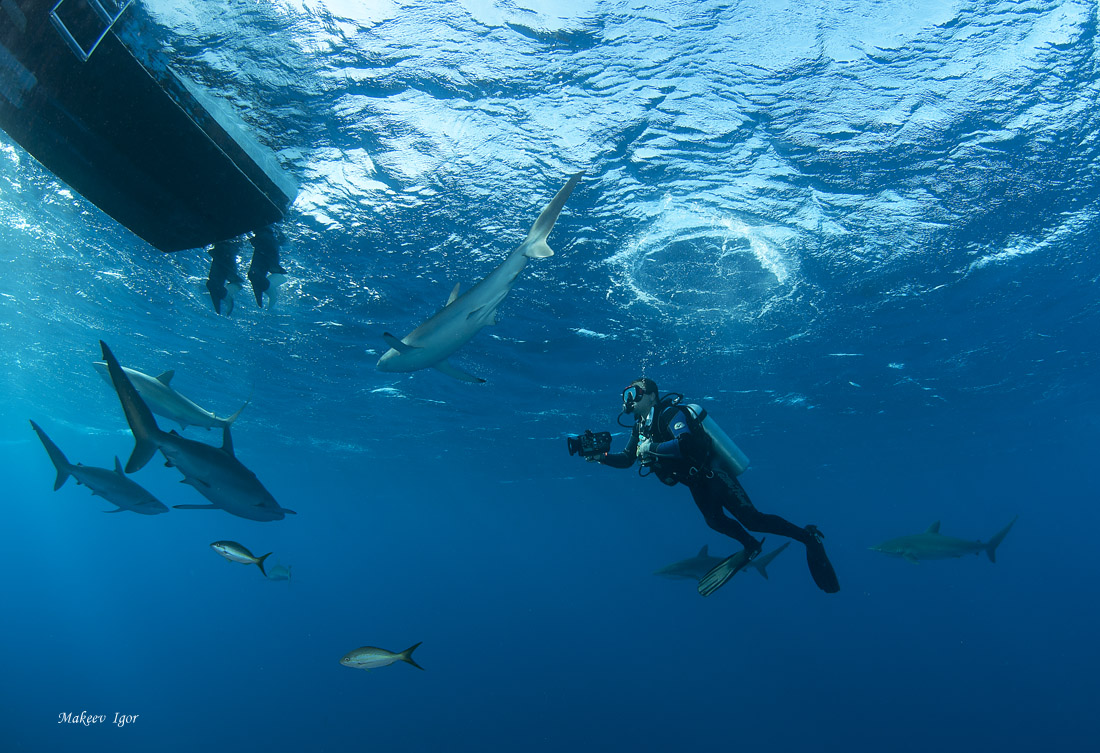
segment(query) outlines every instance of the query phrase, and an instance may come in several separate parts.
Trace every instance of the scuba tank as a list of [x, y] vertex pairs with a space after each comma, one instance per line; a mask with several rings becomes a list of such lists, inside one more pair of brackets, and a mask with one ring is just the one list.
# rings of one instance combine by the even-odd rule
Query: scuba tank
[[697, 423], [710, 440], [715, 464], [735, 477], [744, 472], [748, 467], [750, 461], [743, 451], [734, 443], [705, 409], [696, 404], [684, 404], [683, 406], [694, 418]]

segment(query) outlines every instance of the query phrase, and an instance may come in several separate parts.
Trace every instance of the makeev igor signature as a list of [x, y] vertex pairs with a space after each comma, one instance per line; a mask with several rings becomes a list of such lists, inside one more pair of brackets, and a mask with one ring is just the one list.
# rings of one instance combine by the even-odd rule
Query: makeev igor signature
[[[90, 714], [86, 711], [81, 711], [79, 715], [69, 712], [64, 712], [59, 714], [58, 723], [82, 724], [88, 726], [95, 724], [104, 723], [107, 719], [107, 715], [96, 715]], [[139, 715], [127, 715], [116, 712], [112, 721], [119, 727], [123, 727], [126, 724], [136, 722]]]

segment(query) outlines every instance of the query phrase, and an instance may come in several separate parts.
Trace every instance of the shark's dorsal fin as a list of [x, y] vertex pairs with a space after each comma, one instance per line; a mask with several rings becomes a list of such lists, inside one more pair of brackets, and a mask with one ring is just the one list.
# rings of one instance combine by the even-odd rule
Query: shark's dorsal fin
[[114, 459], [115, 463], [115, 471], [119, 476], [125, 476], [122, 466], [118, 457], [116, 455]]
[[229, 426], [228, 425], [223, 428], [223, 444], [221, 449], [232, 457], [235, 457], [232, 438]]
[[704, 545], [700, 550], [697, 555], [697, 557], [701, 558], [709, 556], [708, 549], [709, 545]]
[[167, 370], [155, 378], [167, 387], [170, 383], [170, 382], [174, 376], [174, 370]]
[[416, 350], [415, 346], [411, 346], [406, 344], [386, 331], [383, 335], [384, 341], [393, 349], [403, 354]]
[[940, 529], [940, 521], [936, 521], [927, 529], [926, 533], [939, 533]]
[[454, 287], [449, 296], [445, 305], [449, 305], [454, 302], [458, 298], [460, 289], [460, 283], [456, 283]]

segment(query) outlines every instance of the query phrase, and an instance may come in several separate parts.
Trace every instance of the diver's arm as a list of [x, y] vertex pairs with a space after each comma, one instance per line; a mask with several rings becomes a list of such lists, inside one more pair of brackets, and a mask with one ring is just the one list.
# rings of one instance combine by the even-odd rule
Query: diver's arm
[[638, 440], [639, 442], [639, 425], [636, 423], [626, 446], [622, 452], [616, 453], [606, 453], [595, 458], [596, 462], [615, 468], [624, 469], [632, 467], [636, 459]]
[[671, 458], [697, 457], [700, 453], [700, 445], [701, 439], [691, 432], [691, 423], [688, 419], [688, 414], [682, 406], [678, 406], [679, 415], [674, 416], [669, 422], [668, 431], [672, 434], [673, 438], [657, 445], [653, 451], [658, 457]]

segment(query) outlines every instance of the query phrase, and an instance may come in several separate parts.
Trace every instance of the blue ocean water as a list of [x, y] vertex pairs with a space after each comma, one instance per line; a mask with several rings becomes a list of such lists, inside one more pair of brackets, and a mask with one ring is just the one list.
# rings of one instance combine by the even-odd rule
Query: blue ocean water
[[[0, 748], [6, 751], [192, 751], [207, 747], [276, 751], [679, 751], [684, 750], [871, 751], [1092, 749], [1100, 693], [1095, 551], [1100, 351], [1100, 129], [1097, 4], [1083, 1], [959, 2], [588, 2], [144, 0], [131, 8], [123, 31], [229, 104], [301, 186], [283, 229], [289, 279], [277, 308], [260, 311], [244, 299], [230, 318], [214, 316], [204, 287], [208, 258], [200, 251], [163, 256], [79, 198], [0, 133], [0, 433], [3, 494]], [[705, 406], [753, 460], [742, 481], [759, 509], [822, 528], [843, 589], [834, 596], [816, 590], [797, 543], [769, 567], [770, 579], [741, 574], [709, 599], [652, 572], [701, 548], [725, 556], [737, 546], [707, 528], [686, 490], [568, 457], [564, 437], [587, 428], [614, 430], [621, 389], [641, 373]], [[54, 470], [27, 420], [39, 422], [74, 462], [107, 467], [133, 447], [117, 398], [92, 367], [101, 338], [133, 369], [176, 372], [175, 388], [222, 416], [251, 401], [233, 430], [237, 455], [296, 516], [261, 524], [217, 512], [121, 515], [74, 483], [52, 492]], [[452, 359], [487, 384], [462, 384], [434, 371], [388, 375], [375, 370], [384, 331], [405, 334], [440, 307], [456, 281], [469, 288], [510, 252], [570, 173], [587, 171], [549, 239], [556, 256], [531, 262], [491, 326]], [[909, 564], [867, 548], [942, 520], [943, 534], [984, 540], [1019, 515], [997, 556]], [[217, 539], [234, 539], [294, 569], [291, 582], [270, 582], [208, 549]], [[403, 663], [365, 673], [338, 664], [345, 652], [366, 644], [398, 651], [416, 643], [421, 672]], [[133, 476], [168, 505], [203, 501], [157, 461]], [[58, 724], [60, 713], [106, 714], [103, 725]]]

